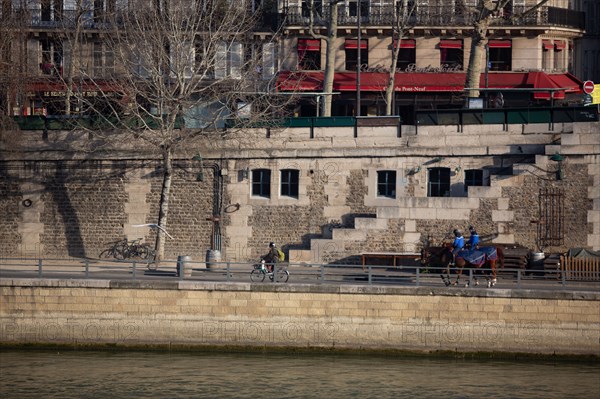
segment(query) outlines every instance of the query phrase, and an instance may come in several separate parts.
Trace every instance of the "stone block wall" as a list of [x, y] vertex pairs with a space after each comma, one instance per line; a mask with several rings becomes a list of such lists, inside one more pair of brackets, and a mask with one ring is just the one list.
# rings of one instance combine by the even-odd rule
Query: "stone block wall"
[[[496, 243], [519, 244], [538, 251], [538, 227], [547, 220], [540, 213], [540, 190], [550, 188], [562, 190], [565, 205], [561, 215], [565, 237], [561, 244], [543, 248], [548, 252], [561, 252], [572, 247], [600, 248], [599, 161], [600, 138], [587, 123], [572, 132], [565, 126], [539, 133], [519, 133], [512, 124], [509, 131], [495, 132], [490, 126], [479, 132], [472, 128], [458, 133], [455, 127], [420, 127], [398, 137], [388, 137], [389, 132], [371, 127], [356, 140], [350, 131], [332, 129], [327, 134], [343, 139], [344, 143], [314, 141], [301, 129], [273, 129], [274, 140], [262, 130], [243, 132], [245, 140], [234, 137], [189, 146], [203, 150], [205, 162], [219, 166], [205, 168], [203, 182], [196, 179], [199, 170], [188, 154], [177, 154], [167, 229], [174, 239], [166, 241], [166, 256], [190, 255], [195, 261], [202, 260], [211, 246], [212, 216], [219, 216], [223, 261], [250, 261], [265, 253], [269, 241], [277, 242], [293, 261], [355, 263], [360, 252], [382, 251], [391, 252], [418, 251], [425, 241], [441, 242], [454, 228], [467, 228], [470, 223], [476, 225], [481, 236], [495, 237]], [[67, 156], [54, 148], [68, 137], [58, 136], [50, 144], [33, 140], [27, 143], [41, 152], [10, 153], [0, 166], [0, 205], [4, 211], [0, 216], [0, 256], [94, 257], [119, 238], [141, 238], [154, 245], [156, 231], [134, 225], [157, 222], [162, 179], [157, 156], [149, 152], [107, 152], [85, 160], [77, 150]], [[450, 168], [450, 197], [428, 198], [428, 171], [430, 167]], [[252, 196], [252, 183], [247, 172], [257, 168], [271, 169], [271, 198]], [[299, 198], [280, 195], [279, 171], [283, 169], [299, 170]], [[396, 199], [377, 195], [377, 173], [381, 170], [396, 171]], [[464, 188], [465, 169], [481, 169], [490, 186]], [[557, 163], [548, 160], [553, 152], [561, 152], [567, 158], [562, 164], [564, 179], [556, 179]], [[445, 146], [446, 140], [461, 140], [472, 145], [459, 148]], [[24, 199], [32, 200], [30, 207], [23, 206]]]
[[597, 294], [585, 293], [480, 290], [474, 289], [458, 291], [412, 288], [342, 286], [286, 286], [189, 282], [171, 283], [142, 283], [108, 281], [10, 280], [0, 280], [0, 342], [6, 344], [115, 345], [119, 347], [152, 346], [165, 348], [215, 345], [222, 346], [284, 347], [338, 349], [342, 348], [392, 350], [523, 353], [600, 356], [600, 298]]

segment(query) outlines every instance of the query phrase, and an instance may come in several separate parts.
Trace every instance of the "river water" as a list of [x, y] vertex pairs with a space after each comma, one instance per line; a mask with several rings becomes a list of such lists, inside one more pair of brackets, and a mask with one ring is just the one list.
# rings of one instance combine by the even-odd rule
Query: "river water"
[[285, 354], [126, 352], [98, 352], [3, 350], [0, 354], [0, 399], [23, 398], [236, 398], [500, 398], [600, 398], [600, 364], [538, 361], [498, 361], [464, 360], [415, 357]]

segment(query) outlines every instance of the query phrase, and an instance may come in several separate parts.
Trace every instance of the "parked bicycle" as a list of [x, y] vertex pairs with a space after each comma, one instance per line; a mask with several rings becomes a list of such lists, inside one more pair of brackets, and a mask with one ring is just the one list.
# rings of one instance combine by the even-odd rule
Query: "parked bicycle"
[[128, 259], [134, 259], [153, 260], [155, 257], [155, 250], [148, 245], [149, 244], [142, 243], [143, 238], [133, 240], [129, 241], [125, 239], [115, 242], [111, 247], [100, 254], [100, 258], [112, 257], [119, 260]]
[[277, 282], [283, 283], [287, 282], [289, 278], [289, 274], [288, 270], [284, 267], [277, 266], [277, 264], [273, 265], [275, 273], [273, 271], [269, 271], [268, 266], [271, 266], [267, 264], [264, 259], [259, 263], [255, 264], [253, 269], [250, 274], [250, 278], [252, 282], [263, 282], [267, 276], [273, 282], [276, 274]]

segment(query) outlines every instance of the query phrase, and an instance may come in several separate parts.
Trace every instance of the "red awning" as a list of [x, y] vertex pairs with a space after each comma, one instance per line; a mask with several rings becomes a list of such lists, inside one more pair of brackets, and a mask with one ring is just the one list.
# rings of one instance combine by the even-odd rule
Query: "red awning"
[[555, 50], [559, 50], [558, 51], [562, 50], [566, 48], [566, 42], [564, 41], [560, 41], [558, 40], [554, 42]]
[[439, 46], [439, 48], [443, 48], [460, 49], [462, 48], [462, 40], [441, 40]]
[[548, 91], [538, 91], [534, 92], [534, 98], [537, 99], [565, 99], [565, 93], [581, 93], [582, 82], [572, 75], [570, 74], [547, 74], [543, 72], [530, 72], [528, 78], [527, 83], [533, 86], [534, 89], [551, 89]]
[[[523, 72], [495, 73], [488, 73], [487, 89], [551, 89], [547, 91], [534, 91], [534, 99], [550, 99], [552, 91], [554, 99], [561, 99], [565, 97], [565, 93], [576, 93], [581, 91], [582, 82], [570, 74], [556, 74], [550, 75], [543, 72]], [[395, 73], [395, 92], [463, 92], [466, 74], [462, 73]], [[322, 90], [322, 83], [324, 79], [324, 73], [319, 71], [313, 72], [280, 72], [278, 79], [278, 91], [310, 91], [317, 92]], [[362, 72], [361, 77], [361, 91], [381, 92], [385, 90], [389, 77], [388, 73], [374, 72]], [[336, 72], [334, 79], [333, 91], [346, 92], [356, 91], [356, 72]], [[481, 74], [480, 87], [485, 88], [485, 74]]]
[[542, 40], [543, 48], [545, 50], [551, 50], [555, 47], [554, 46], [551, 40]]
[[488, 47], [491, 48], [511, 48], [512, 44], [510, 40], [490, 40], [488, 43]]
[[[413, 39], [402, 39], [400, 42], [400, 48], [416, 48], [416, 41]], [[394, 46], [396, 47], [398, 44], [398, 40], [394, 40]]]
[[[358, 40], [356, 39], [346, 39], [345, 42], [345, 49], [357, 49], [358, 47]], [[368, 43], [366, 39], [361, 39], [360, 48], [363, 49], [368, 49]]]
[[298, 50], [311, 51], [320, 51], [320, 40], [316, 39], [298, 39]]
[[[62, 96], [67, 90], [67, 85], [63, 82], [59, 80], [38, 80], [27, 83], [25, 87], [27, 92], [36, 93], [41, 97]], [[91, 81], [93, 80], [86, 80], [82, 82], [74, 82], [72, 91], [81, 91], [84, 95], [99, 92], [108, 93], [123, 92], [124, 88], [115, 82], [103, 80]]]

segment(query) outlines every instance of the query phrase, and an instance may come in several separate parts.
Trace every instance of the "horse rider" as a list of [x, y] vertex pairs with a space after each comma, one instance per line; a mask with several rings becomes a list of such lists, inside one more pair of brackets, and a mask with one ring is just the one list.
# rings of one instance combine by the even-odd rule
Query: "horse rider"
[[469, 229], [470, 235], [467, 245], [466, 243], [466, 248], [473, 250], [478, 249], [479, 243], [479, 236], [474, 226], [470, 224]]
[[455, 238], [452, 245], [452, 252], [453, 256], [457, 256], [455, 255], [464, 248], [465, 244], [464, 238], [461, 230], [457, 229], [453, 231]]

